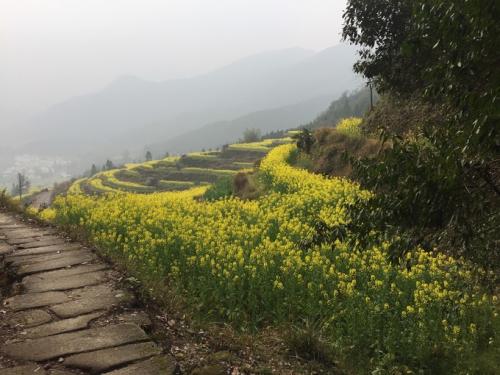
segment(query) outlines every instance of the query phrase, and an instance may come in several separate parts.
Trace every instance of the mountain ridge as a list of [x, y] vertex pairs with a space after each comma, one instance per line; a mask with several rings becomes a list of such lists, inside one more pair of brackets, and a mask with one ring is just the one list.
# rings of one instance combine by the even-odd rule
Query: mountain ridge
[[167, 140], [214, 122], [228, 121], [259, 111], [288, 106], [328, 95], [332, 101], [344, 91], [352, 90], [359, 80], [352, 71], [352, 64], [355, 60], [355, 52], [351, 46], [338, 45], [319, 52], [314, 52], [298, 48], [270, 51], [247, 57], [210, 72], [192, 77], [157, 82], [145, 80], [132, 75], [122, 76], [96, 92], [71, 98], [48, 109], [31, 120], [28, 127], [32, 129], [20, 151], [28, 149], [33, 153], [83, 158], [92, 153], [96, 159], [112, 155], [127, 149], [142, 150], [145, 145]]

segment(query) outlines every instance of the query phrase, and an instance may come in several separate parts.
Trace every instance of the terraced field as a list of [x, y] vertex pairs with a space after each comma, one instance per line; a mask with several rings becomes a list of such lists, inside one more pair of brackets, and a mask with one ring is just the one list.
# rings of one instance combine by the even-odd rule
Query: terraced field
[[179, 156], [172, 156], [162, 159], [141, 163], [127, 164], [121, 168], [101, 172], [90, 178], [77, 180], [69, 189], [69, 193], [82, 193], [90, 195], [121, 191], [144, 194], [162, 191], [176, 191], [190, 189], [194, 187], [212, 184], [221, 178], [234, 175], [241, 171], [250, 169], [273, 148], [279, 145], [292, 142], [291, 133], [283, 138], [266, 139], [260, 142], [231, 144], [219, 151], [197, 152]]

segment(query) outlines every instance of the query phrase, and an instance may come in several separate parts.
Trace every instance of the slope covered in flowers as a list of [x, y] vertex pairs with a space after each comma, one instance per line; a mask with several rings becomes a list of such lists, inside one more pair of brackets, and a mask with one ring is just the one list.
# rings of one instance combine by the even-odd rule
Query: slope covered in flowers
[[142, 163], [130, 163], [115, 169], [102, 171], [88, 178], [83, 178], [74, 182], [68, 193], [83, 193], [89, 195], [96, 195], [113, 192], [124, 192], [146, 194], [157, 192], [176, 191], [184, 190], [213, 183], [220, 179], [233, 176], [240, 172], [245, 171], [253, 167], [254, 163], [262, 158], [275, 146], [292, 142], [292, 138], [286, 136], [282, 138], [271, 138], [256, 142], [231, 144], [215, 151], [195, 152], [180, 156], [168, 156], [159, 160], [153, 160]]
[[391, 263], [385, 245], [368, 249], [352, 247], [343, 242], [305, 248], [300, 245], [312, 237], [314, 224], [319, 218], [331, 225], [346, 222], [346, 209], [358, 199], [369, 199], [371, 194], [348, 180], [327, 178], [292, 167], [286, 162], [295, 145], [283, 145], [272, 150], [262, 161], [258, 172], [270, 192], [253, 201], [228, 198], [210, 202], [193, 199], [203, 193], [204, 187], [178, 192], [157, 193], [146, 195], [120, 193], [94, 197], [74, 193], [55, 201], [55, 220], [61, 224], [85, 229], [90, 239], [110, 256], [124, 260], [137, 277], [173, 287], [182, 294], [194, 309], [216, 320], [226, 320], [241, 326], [254, 327], [270, 324], [295, 323], [304, 320], [319, 322], [328, 343], [339, 354], [372, 360], [365, 366], [374, 369], [392, 363], [401, 363], [415, 369], [424, 369], [434, 357], [449, 358], [454, 367], [475, 355], [482, 340], [492, 334], [491, 325], [495, 314], [492, 299], [481, 291], [467, 265], [446, 256], [416, 249], [398, 264]]

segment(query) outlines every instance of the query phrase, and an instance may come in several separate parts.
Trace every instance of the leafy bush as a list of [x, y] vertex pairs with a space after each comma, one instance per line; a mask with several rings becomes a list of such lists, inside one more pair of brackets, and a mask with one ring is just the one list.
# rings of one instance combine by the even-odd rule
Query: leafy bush
[[480, 192], [477, 186], [467, 186], [467, 176], [461, 172], [461, 168], [453, 154], [445, 158], [437, 147], [423, 138], [413, 139], [392, 138], [392, 147], [386, 149], [376, 158], [363, 158], [354, 161], [354, 176], [364, 186], [378, 192], [369, 210], [371, 217], [363, 217], [373, 225], [378, 225], [378, 230], [383, 232], [396, 230], [400, 235], [410, 236], [412, 244], [419, 244], [428, 249], [437, 247], [457, 257], [463, 256], [478, 263], [487, 269], [500, 269], [500, 259], [496, 229], [500, 226], [500, 215], [498, 200], [493, 194], [481, 196], [482, 200], [478, 201]]
[[209, 186], [207, 190], [203, 196], [204, 199], [209, 200], [216, 200], [229, 197], [233, 194], [233, 177], [223, 177], [218, 179], [215, 183]]
[[292, 138], [296, 140], [297, 149], [307, 154], [311, 153], [311, 148], [312, 148], [315, 140], [310, 130], [306, 128], [305, 128], [299, 133], [294, 135]]

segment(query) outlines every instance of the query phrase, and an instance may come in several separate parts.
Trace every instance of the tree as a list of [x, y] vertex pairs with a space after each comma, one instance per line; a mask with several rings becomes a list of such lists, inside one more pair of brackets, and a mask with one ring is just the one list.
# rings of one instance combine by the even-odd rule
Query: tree
[[379, 206], [391, 211], [383, 219], [392, 218], [392, 223], [400, 226], [405, 223], [422, 237], [433, 230], [439, 238], [454, 236], [449, 249], [464, 255], [486, 254], [488, 266], [498, 260], [498, 252], [495, 248], [495, 227], [499, 226], [500, 169], [498, 161], [500, 150], [500, 71], [498, 67], [500, 59], [500, 3], [495, 0], [470, 1], [464, 0], [371, 0], [348, 0], [344, 18], [343, 39], [361, 46], [360, 57], [354, 69], [374, 83], [378, 91], [393, 96], [396, 102], [402, 100], [412, 104], [415, 98], [436, 107], [447, 115], [420, 129], [413, 129], [413, 138], [392, 137], [392, 147], [386, 148], [377, 160], [363, 160], [355, 165], [355, 172], [364, 185], [378, 192]]
[[256, 142], [261, 140], [261, 133], [259, 129], [253, 128], [248, 128], [244, 131], [243, 136], [243, 142], [246, 143]]
[[[370, 1], [360, 0], [349, 0], [344, 13], [343, 39], [361, 47], [359, 52], [360, 58], [355, 64], [355, 71], [362, 74], [369, 80], [374, 79], [378, 89], [382, 91], [391, 85], [401, 87], [413, 84], [414, 80], [406, 80], [400, 76], [412, 77], [416, 76], [411, 70], [414, 62], [408, 57], [400, 53], [400, 48], [409, 34], [412, 0], [393, 1], [389, 0], [374, 0]], [[410, 86], [407, 91], [414, 90]]]
[[146, 153], [145, 157], [146, 161], [151, 161], [152, 159], [152, 153], [148, 150]]
[[[405, 0], [401, 1], [375, 0], [368, 2], [361, 0], [349, 0], [344, 16], [343, 38], [362, 47], [359, 60], [355, 65], [355, 70], [374, 82], [380, 91], [388, 91], [405, 96], [419, 94], [429, 101], [445, 104], [454, 110], [454, 130], [445, 136], [452, 136], [464, 157], [463, 164], [475, 160], [473, 164], [484, 165], [487, 161], [474, 159], [493, 153], [498, 153], [500, 145], [499, 135], [500, 107], [497, 102], [500, 92], [499, 54], [500, 48], [500, 3], [495, 0], [472, 1], [458, 0]], [[482, 173], [485, 177], [489, 172]]]
[[12, 195], [19, 195], [19, 199], [21, 199], [23, 194], [27, 193], [28, 192], [31, 185], [30, 182], [24, 174], [18, 172], [17, 177], [17, 182], [13, 184], [12, 191]]
[[164, 154], [164, 158], [168, 158], [170, 156], [169, 152], [165, 152]]
[[92, 164], [92, 166], [90, 172], [90, 177], [91, 177], [98, 173], [98, 169], [95, 164]]
[[298, 149], [306, 153], [306, 154], [310, 154], [312, 147], [313, 146], [315, 141], [314, 137], [309, 129], [305, 128], [298, 134], [294, 135], [293, 139], [294, 138], [296, 142]]
[[105, 164], [104, 168], [102, 169], [109, 170], [114, 169], [115, 167], [112, 161], [108, 159]]

